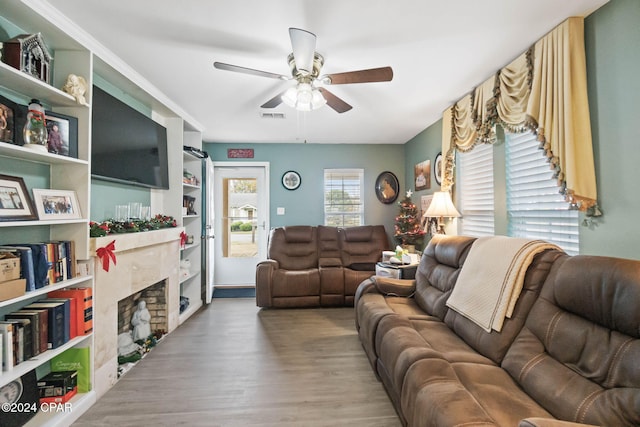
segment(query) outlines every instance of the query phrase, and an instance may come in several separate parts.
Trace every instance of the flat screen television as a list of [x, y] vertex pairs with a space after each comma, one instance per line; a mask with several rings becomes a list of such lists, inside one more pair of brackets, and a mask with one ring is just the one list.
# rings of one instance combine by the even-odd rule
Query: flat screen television
[[98, 87], [94, 86], [92, 101], [92, 127], [91, 174], [93, 178], [143, 187], [169, 189], [167, 147], [167, 131], [165, 127], [119, 100]]

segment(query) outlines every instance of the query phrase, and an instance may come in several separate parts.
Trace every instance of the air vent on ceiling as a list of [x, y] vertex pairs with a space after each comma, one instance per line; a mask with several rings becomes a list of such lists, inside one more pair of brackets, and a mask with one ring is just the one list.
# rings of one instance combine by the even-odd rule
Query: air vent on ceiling
[[261, 112], [261, 117], [265, 119], [284, 119], [286, 118], [285, 113], [279, 112]]

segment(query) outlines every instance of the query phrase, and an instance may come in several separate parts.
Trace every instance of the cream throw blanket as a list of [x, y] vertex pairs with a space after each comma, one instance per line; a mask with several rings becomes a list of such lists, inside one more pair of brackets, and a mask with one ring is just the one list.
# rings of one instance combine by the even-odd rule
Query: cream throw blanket
[[511, 316], [523, 286], [525, 274], [535, 255], [545, 250], [559, 247], [544, 241], [502, 236], [480, 237], [473, 244], [462, 268], [456, 284], [448, 301], [447, 306], [479, 325], [487, 332], [494, 330], [500, 332], [506, 318]]

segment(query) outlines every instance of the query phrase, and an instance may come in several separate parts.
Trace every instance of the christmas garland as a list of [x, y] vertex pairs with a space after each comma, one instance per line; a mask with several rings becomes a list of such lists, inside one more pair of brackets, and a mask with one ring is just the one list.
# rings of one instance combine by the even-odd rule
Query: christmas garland
[[156, 230], [167, 228], [177, 227], [177, 222], [172, 216], [168, 216], [159, 214], [149, 220], [131, 220], [125, 221], [107, 220], [100, 222], [89, 221], [90, 233], [90, 237], [102, 237], [107, 235], [114, 234], [141, 232]]

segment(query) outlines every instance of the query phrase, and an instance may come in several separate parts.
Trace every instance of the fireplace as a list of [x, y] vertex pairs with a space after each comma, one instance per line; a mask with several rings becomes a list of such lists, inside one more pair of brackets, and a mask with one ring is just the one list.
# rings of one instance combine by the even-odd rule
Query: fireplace
[[[155, 329], [161, 329], [170, 334], [179, 324], [179, 309], [180, 287], [179, 279], [180, 235], [182, 229], [178, 227], [154, 231], [113, 235], [91, 239], [91, 253], [96, 253], [97, 249], [114, 242], [117, 262], [111, 265], [108, 271], [104, 269], [101, 260], [96, 257], [94, 264], [94, 377], [94, 388], [99, 398], [118, 381], [118, 336], [123, 331], [128, 333], [134, 308], [121, 308], [125, 313], [118, 315], [122, 305], [134, 305], [141, 298], [151, 306], [157, 303], [153, 310], [164, 318], [161, 322], [150, 326], [153, 333]], [[153, 307], [147, 307], [151, 313]]]
[[119, 301], [118, 304], [118, 334], [129, 332], [132, 328], [131, 323], [132, 316], [138, 307], [138, 302], [141, 300], [145, 301], [146, 307], [151, 315], [150, 328], [152, 333], [159, 331], [165, 334], [168, 329], [167, 311], [166, 280], [162, 280]]

